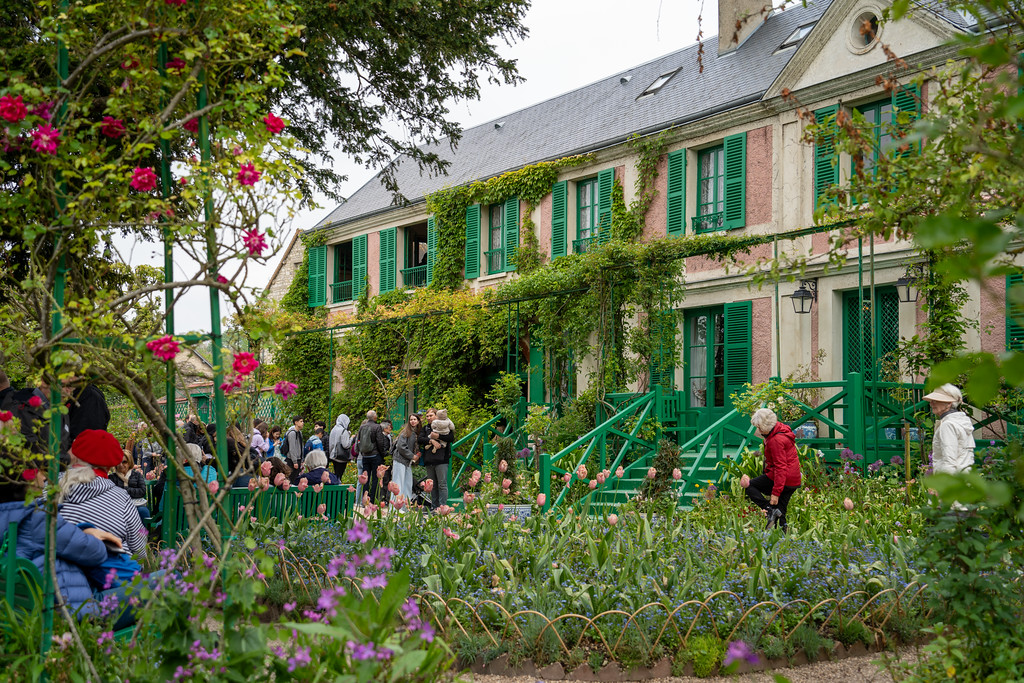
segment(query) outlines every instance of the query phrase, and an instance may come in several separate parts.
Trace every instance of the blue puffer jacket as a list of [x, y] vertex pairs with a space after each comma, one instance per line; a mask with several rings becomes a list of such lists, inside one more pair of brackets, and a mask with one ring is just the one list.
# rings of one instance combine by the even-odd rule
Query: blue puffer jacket
[[[108, 555], [106, 547], [102, 541], [84, 532], [58, 515], [56, 534], [56, 572], [58, 587], [72, 613], [82, 607], [81, 613], [90, 614], [98, 612], [98, 604], [93, 600], [93, 590], [80, 567], [94, 567], [105, 561]], [[37, 500], [26, 506], [22, 501], [0, 503], [0, 540], [6, 535], [9, 523], [18, 522], [17, 541], [17, 556], [32, 561], [40, 571], [44, 571], [44, 559], [46, 514]]]

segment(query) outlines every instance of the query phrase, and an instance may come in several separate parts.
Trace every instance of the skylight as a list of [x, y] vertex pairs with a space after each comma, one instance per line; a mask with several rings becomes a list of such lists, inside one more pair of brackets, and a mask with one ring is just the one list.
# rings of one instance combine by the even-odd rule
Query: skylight
[[799, 27], [782, 43], [779, 49], [785, 49], [797, 45], [809, 34], [815, 23], [810, 23]]
[[679, 69], [677, 69], [661, 75], [646, 89], [639, 95], [637, 99], [656, 93], [677, 73]]

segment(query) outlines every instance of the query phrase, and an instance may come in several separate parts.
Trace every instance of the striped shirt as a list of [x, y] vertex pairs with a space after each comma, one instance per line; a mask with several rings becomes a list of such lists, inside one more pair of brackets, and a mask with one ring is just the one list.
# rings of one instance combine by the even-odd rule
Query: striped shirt
[[118, 487], [108, 479], [98, 477], [93, 480], [75, 487], [67, 495], [59, 508], [60, 515], [73, 524], [88, 523], [119, 537], [124, 545], [134, 555], [146, 557], [146, 534], [136, 507], [125, 490]]

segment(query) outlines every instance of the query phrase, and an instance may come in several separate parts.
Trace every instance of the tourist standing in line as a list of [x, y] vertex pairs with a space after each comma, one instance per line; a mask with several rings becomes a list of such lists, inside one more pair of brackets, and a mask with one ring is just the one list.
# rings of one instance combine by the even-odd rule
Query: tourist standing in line
[[328, 456], [336, 476], [341, 480], [351, 458], [353, 436], [349, 430], [350, 418], [345, 414], [340, 414], [336, 419], [336, 423], [329, 434], [328, 443]]
[[373, 409], [366, 413], [366, 419], [359, 428], [358, 437], [358, 450], [362, 458], [363, 471], [367, 474], [367, 493], [371, 503], [376, 502], [379, 480], [377, 472], [378, 466], [383, 465], [390, 445], [389, 441], [381, 427], [377, 422], [377, 414]]
[[250, 444], [250, 448], [254, 449], [258, 452], [260, 459], [265, 459], [270, 448], [270, 444], [268, 440], [269, 432], [269, 426], [264, 422], [255, 418], [252, 438]]
[[418, 438], [421, 431], [419, 416], [415, 414], [410, 414], [405, 425], [398, 434], [393, 454], [392, 467], [392, 480], [399, 485], [399, 494], [391, 496], [393, 501], [398, 496], [404, 497], [407, 505], [412, 499], [412, 490], [413, 480], [411, 467], [417, 460], [419, 456], [419, 449]]
[[285, 457], [290, 467], [294, 470], [300, 470], [303, 457], [303, 450], [305, 443], [303, 435], [301, 431], [304, 425], [304, 417], [297, 415], [293, 417], [293, 424], [288, 430], [284, 438], [284, 443], [282, 447], [285, 452]]

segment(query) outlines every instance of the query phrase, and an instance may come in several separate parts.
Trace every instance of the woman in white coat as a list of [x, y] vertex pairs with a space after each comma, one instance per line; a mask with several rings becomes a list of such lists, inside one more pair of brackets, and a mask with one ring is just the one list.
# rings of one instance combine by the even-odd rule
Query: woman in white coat
[[974, 451], [975, 447], [974, 426], [971, 420], [960, 408], [963, 398], [960, 389], [951, 384], [945, 384], [925, 396], [936, 419], [933, 441], [933, 472], [954, 474], [970, 470], [974, 464]]

